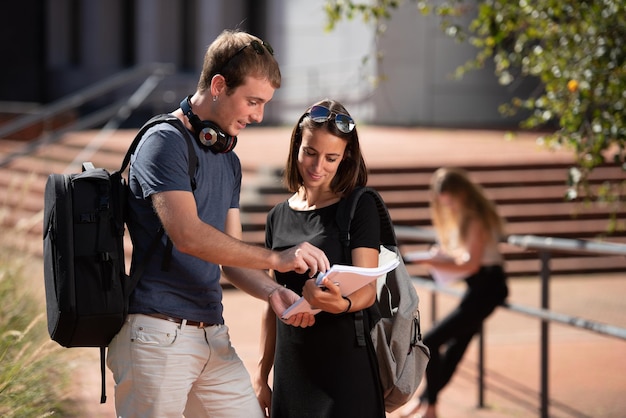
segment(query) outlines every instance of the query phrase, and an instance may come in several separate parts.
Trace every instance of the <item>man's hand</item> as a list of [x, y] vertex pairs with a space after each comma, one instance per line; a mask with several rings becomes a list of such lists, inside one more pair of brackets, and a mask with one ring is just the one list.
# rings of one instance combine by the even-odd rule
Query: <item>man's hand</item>
[[330, 267], [330, 263], [324, 252], [318, 248], [306, 242], [282, 251], [278, 253], [279, 257], [279, 264], [275, 270], [282, 272], [294, 271], [300, 274], [303, 274], [308, 271], [311, 278], [319, 272], [326, 272]]
[[[294, 292], [285, 287], [281, 287], [271, 292], [268, 298], [271, 306], [278, 318], [282, 318], [283, 312], [290, 306], [299, 299], [299, 296]], [[308, 313], [299, 313], [286, 319], [280, 319], [285, 323], [293, 326], [305, 328], [305, 327], [312, 326], [315, 322], [315, 315]]]

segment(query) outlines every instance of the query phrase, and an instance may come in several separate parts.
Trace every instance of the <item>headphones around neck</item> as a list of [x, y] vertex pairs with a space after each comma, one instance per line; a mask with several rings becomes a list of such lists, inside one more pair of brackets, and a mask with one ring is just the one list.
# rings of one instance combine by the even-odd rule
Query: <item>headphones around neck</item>
[[237, 143], [237, 137], [228, 135], [214, 123], [207, 120], [203, 121], [192, 111], [190, 99], [192, 94], [181, 101], [180, 107], [192, 126], [201, 144], [207, 147], [214, 153], [226, 153], [234, 149]]

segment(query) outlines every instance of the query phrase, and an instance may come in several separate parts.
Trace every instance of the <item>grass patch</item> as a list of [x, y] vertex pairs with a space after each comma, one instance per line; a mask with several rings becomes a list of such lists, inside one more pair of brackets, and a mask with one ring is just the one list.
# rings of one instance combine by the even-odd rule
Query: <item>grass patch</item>
[[28, 262], [33, 262], [29, 256], [23, 256], [10, 249], [2, 248], [0, 254], [0, 416], [25, 418], [36, 417], [61, 416], [65, 417], [74, 415], [70, 412], [71, 405], [63, 405], [63, 396], [68, 385], [68, 378], [64, 362], [60, 360], [61, 353], [60, 346], [50, 340], [47, 330], [45, 304], [31, 291], [33, 280], [28, 278], [24, 271]]

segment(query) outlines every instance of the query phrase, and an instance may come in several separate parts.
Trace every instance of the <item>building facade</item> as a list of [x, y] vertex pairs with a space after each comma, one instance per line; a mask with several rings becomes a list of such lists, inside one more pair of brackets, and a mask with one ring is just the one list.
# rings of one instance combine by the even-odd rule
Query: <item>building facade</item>
[[[264, 124], [291, 124], [309, 103], [325, 97], [332, 97], [345, 103], [358, 120], [372, 124], [455, 127], [499, 127], [516, 125], [516, 120], [504, 119], [496, 108], [526, 87], [520, 86], [514, 91], [498, 85], [490, 68], [471, 73], [459, 81], [450, 77], [457, 66], [473, 56], [473, 47], [451, 41], [439, 30], [437, 18], [421, 16], [412, 2], [406, 2], [394, 12], [385, 34], [376, 43], [373, 28], [359, 20], [341, 22], [332, 32], [325, 32], [325, 18], [322, 1], [298, 0], [23, 0], [19, 2], [3, 2], [1, 7], [3, 39], [12, 40], [0, 46], [0, 52], [6, 59], [0, 70], [0, 107], [13, 103], [47, 104], [63, 98], [127, 69], [154, 62], [174, 64], [175, 73], [163, 80], [142, 106], [146, 114], [176, 109], [181, 98], [195, 90], [206, 47], [224, 29], [242, 28], [272, 43], [283, 74], [283, 85], [268, 108]], [[121, 91], [112, 91], [99, 98], [99, 102], [113, 102], [137, 87], [130, 85]], [[372, 59], [375, 53], [382, 53], [382, 61]]]

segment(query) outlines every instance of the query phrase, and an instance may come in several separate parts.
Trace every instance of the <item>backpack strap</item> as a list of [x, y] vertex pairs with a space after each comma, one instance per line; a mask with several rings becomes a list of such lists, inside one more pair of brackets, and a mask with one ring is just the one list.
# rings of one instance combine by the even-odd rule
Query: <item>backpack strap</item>
[[102, 404], [106, 403], [106, 378], [105, 380], [106, 372], [106, 347], [103, 346], [99, 347], [100, 353], [100, 358], [101, 382], [101, 396], [100, 403]]
[[363, 193], [368, 193], [374, 198], [378, 211], [380, 222], [380, 240], [383, 245], [397, 246], [397, 240], [394, 227], [386, 205], [378, 192], [374, 189], [370, 187], [356, 187], [353, 191], [347, 198], [341, 200], [338, 206], [336, 217], [336, 221], [339, 228], [339, 238], [342, 244], [344, 251], [344, 255], [347, 261], [351, 261], [350, 244], [350, 225], [355, 213], [358, 201]]
[[351, 259], [350, 242], [351, 238], [350, 233], [351, 222], [354, 216], [359, 198], [365, 192], [366, 188], [364, 187], [358, 187], [353, 190], [351, 194], [345, 198], [340, 200], [336, 214], [336, 220], [339, 230], [339, 238], [344, 254], [344, 261], [351, 264]]
[[[380, 240], [383, 245], [397, 245], [394, 228], [386, 206], [382, 198], [375, 189], [368, 187], [356, 187], [350, 195], [345, 198], [340, 200], [336, 215], [336, 222], [339, 228], [339, 237], [344, 253], [344, 259], [351, 265], [350, 232], [350, 225], [355, 213], [358, 202], [363, 193], [367, 193], [374, 197], [378, 211], [380, 222]], [[357, 344], [360, 346], [366, 346], [365, 324], [363, 310], [354, 313]]]
[[[348, 264], [352, 264], [351, 250], [350, 245], [350, 227], [356, 208], [359, 199], [365, 190], [365, 187], [358, 187], [353, 190], [351, 194], [344, 199], [340, 199], [336, 214], [336, 221], [339, 231], [339, 238], [344, 255], [344, 261]], [[354, 313], [356, 336], [358, 346], [365, 346], [366, 342], [364, 330], [364, 316], [362, 310]]]
[[[147, 122], [142, 127], [135, 137], [128, 150], [125, 156], [119, 172], [122, 173], [128, 166], [132, 155], [146, 132], [152, 127], [160, 123], [168, 123], [176, 128], [186, 141], [188, 149], [188, 172], [192, 191], [195, 191], [197, 184], [195, 179], [195, 175], [198, 165], [199, 160], [192, 143], [188, 131], [179, 119], [169, 114], [161, 114], [153, 117]], [[140, 278], [152, 255], [155, 251], [158, 243], [166, 232], [161, 225], [149, 249], [147, 255], [142, 262], [131, 276], [127, 290], [129, 295], [133, 290]], [[168, 270], [172, 249], [171, 240], [167, 236], [166, 249], [162, 263], [162, 270]]]
[[198, 158], [186, 128], [178, 118], [170, 114], [161, 114], [153, 117], [145, 123], [135, 137], [128, 150], [124, 158], [121, 166], [119, 170], [120, 173], [124, 172], [130, 163], [130, 159], [147, 130], [160, 123], [168, 123], [178, 129], [178, 130], [186, 141], [188, 147], [189, 163], [188, 171], [189, 173], [192, 185], [192, 190], [196, 189], [195, 174], [198, 164]]

